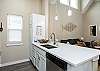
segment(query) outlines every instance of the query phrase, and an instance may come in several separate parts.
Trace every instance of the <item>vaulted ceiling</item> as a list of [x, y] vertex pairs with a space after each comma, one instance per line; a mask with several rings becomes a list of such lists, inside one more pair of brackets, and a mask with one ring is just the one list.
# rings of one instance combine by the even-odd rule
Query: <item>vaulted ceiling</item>
[[81, 0], [81, 10], [83, 14], [87, 12], [92, 5], [97, 1], [99, 1], [100, 3], [100, 0]]

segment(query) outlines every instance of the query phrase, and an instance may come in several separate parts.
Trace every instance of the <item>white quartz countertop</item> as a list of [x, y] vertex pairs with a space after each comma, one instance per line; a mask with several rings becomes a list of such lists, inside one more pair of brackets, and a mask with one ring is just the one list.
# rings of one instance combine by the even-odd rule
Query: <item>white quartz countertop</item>
[[[100, 50], [94, 49], [83, 47], [78, 46], [74, 45], [66, 44], [59, 43], [58, 45], [55, 45], [59, 48], [48, 49], [39, 45], [42, 45], [38, 43], [32, 43], [35, 45], [47, 52], [48, 52], [53, 55], [59, 58], [72, 65], [77, 66], [90, 60], [97, 60], [99, 55], [100, 55]], [[51, 43], [50, 45], [52, 45]]]

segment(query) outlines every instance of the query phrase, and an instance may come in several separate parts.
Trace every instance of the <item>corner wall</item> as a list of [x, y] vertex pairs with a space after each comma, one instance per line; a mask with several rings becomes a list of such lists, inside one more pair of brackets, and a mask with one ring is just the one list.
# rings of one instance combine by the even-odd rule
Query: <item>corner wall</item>
[[[96, 1], [91, 7], [92, 8], [88, 8], [90, 9], [84, 14], [83, 19], [84, 20], [83, 23], [84, 29], [83, 29], [85, 41], [98, 40], [100, 40], [100, 1]], [[97, 25], [97, 36], [95, 37], [90, 36], [90, 32], [89, 25]]]
[[[32, 14], [33, 13], [37, 13], [41, 14], [41, 5], [42, 7], [41, 2], [41, 0], [0, 0], [0, 18], [2, 18], [2, 19], [4, 30], [2, 33], [2, 49], [1, 47], [2, 52], [1, 59], [2, 61], [1, 62], [2, 64], [16, 61], [26, 59], [30, 58], [29, 57], [29, 43], [31, 43], [29, 40], [29, 36], [30, 38], [29, 33], [30, 35], [29, 31], [30, 17]], [[6, 33], [7, 33], [6, 29], [7, 25], [6, 26], [7, 22], [6, 20], [7, 14], [12, 14], [19, 15], [23, 16], [23, 29], [22, 33], [23, 37], [22, 35], [22, 40], [23, 44], [19, 46], [11, 46], [7, 47], [6, 44], [6, 36], [7, 38]]]

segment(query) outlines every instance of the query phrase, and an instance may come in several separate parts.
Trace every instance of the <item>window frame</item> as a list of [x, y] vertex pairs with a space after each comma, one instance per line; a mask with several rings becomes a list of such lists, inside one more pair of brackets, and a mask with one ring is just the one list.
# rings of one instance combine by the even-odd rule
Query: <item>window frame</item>
[[[23, 29], [23, 16], [21, 15], [9, 14], [7, 14], [7, 46], [18, 46], [24, 44], [22, 43], [22, 39], [23, 33], [22, 35]], [[20, 16], [22, 21], [21, 25], [21, 29], [14, 29], [8, 28], [8, 16]], [[11, 30], [20, 31], [21, 33], [21, 40], [19, 41], [9, 41], [9, 31]]]
[[[77, 8], [70, 5], [70, 7], [78, 10], [79, 8], [79, 0], [77, 0]], [[66, 3], [61, 2], [61, 0], [60, 0], [60, 4], [66, 5], [69, 6], [69, 0], [68, 2], [67, 0], [68, 3], [64, 4]], [[71, 1], [72, 3], [72, 0]], [[70, 2], [70, 4], [71, 4], [71, 3]]]

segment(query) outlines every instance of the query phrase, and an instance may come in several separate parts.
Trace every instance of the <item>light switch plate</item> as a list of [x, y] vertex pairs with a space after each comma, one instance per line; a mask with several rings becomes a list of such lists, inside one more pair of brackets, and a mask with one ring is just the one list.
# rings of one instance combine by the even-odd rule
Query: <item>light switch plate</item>
[[100, 25], [99, 27], [99, 32], [100, 30]]

